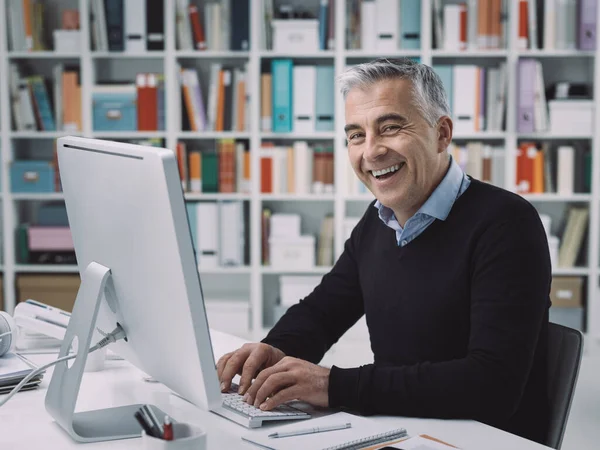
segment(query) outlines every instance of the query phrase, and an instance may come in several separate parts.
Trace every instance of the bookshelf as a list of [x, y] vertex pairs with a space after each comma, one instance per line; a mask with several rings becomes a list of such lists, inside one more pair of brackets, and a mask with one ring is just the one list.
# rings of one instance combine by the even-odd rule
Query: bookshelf
[[[592, 150], [591, 189], [589, 193], [523, 195], [539, 210], [556, 218], [558, 233], [564, 225], [567, 207], [571, 204], [590, 208], [582, 266], [554, 269], [554, 275], [580, 276], [585, 279], [585, 327], [587, 335], [600, 340], [600, 130], [588, 136], [562, 134], [556, 135], [545, 132], [521, 133], [517, 131], [517, 67], [520, 58], [536, 58], [559, 76], [572, 72], [593, 86], [600, 86], [600, 60], [595, 51], [567, 50], [519, 50], [517, 46], [518, 22], [516, 18], [519, 0], [507, 0], [507, 47], [499, 49], [455, 51], [434, 48], [432, 12], [435, 0], [421, 0], [421, 49], [398, 49], [395, 53], [346, 49], [346, 0], [335, 0], [335, 50], [303, 53], [274, 52], [263, 48], [261, 36], [264, 18], [260, 1], [252, 0], [250, 11], [250, 51], [208, 50], [178, 50], [176, 43], [176, 15], [174, 2], [166, 2], [164, 16], [165, 50], [140, 53], [96, 51], [91, 47], [90, 0], [70, 0], [67, 6], [79, 8], [83, 51], [79, 53], [46, 51], [34, 52], [9, 50], [7, 11], [8, 0], [0, 0], [0, 73], [7, 74], [11, 63], [26, 64], [46, 76], [51, 76], [51, 65], [62, 61], [79, 66], [81, 76], [82, 108], [82, 136], [118, 140], [156, 138], [163, 139], [167, 148], [174, 149], [180, 139], [200, 146], [211, 145], [219, 139], [239, 139], [247, 142], [250, 149], [251, 193], [217, 194], [185, 193], [187, 202], [240, 200], [248, 204], [249, 246], [250, 259], [248, 266], [199, 269], [208, 296], [223, 297], [222, 286], [235, 285], [235, 299], [249, 303], [250, 338], [259, 339], [268, 331], [279, 275], [324, 275], [330, 267], [317, 267], [289, 271], [261, 265], [261, 216], [264, 205], [281, 212], [294, 211], [302, 215], [304, 231], [319, 235], [318, 227], [325, 214], [332, 214], [334, 221], [334, 259], [342, 252], [344, 243], [344, 217], [360, 216], [373, 197], [369, 194], [353, 194], [346, 191], [347, 166], [343, 126], [344, 102], [336, 90], [335, 97], [335, 131], [275, 133], [261, 131], [260, 74], [272, 59], [289, 58], [302, 64], [332, 65], [337, 75], [347, 66], [380, 57], [416, 56], [425, 64], [471, 64], [489, 66], [505, 63], [507, 69], [506, 126], [505, 130], [456, 133], [453, 140], [463, 142], [477, 141], [504, 147], [503, 187], [515, 190], [516, 152], [519, 141], [532, 140], [555, 143], [575, 141], [587, 143]], [[51, 147], [52, 141], [68, 132], [16, 131], [11, 130], [10, 90], [7, 76], [0, 79], [0, 146], [2, 255], [0, 260], [6, 309], [11, 312], [16, 302], [15, 281], [20, 273], [76, 273], [76, 266], [17, 264], [14, 233], [24, 213], [47, 201], [63, 201], [62, 193], [26, 194], [10, 193], [9, 164], [21, 153], [28, 153], [32, 147]], [[249, 127], [244, 131], [183, 131], [178, 113], [182, 101], [176, 66], [196, 68], [200, 75], [206, 74], [212, 62], [222, 62], [233, 67], [246, 66], [248, 75], [249, 109]], [[165, 78], [166, 123], [164, 131], [94, 132], [92, 124], [92, 87], [95, 83], [124, 77], [134, 80], [136, 72], [164, 72]], [[334, 148], [334, 194], [261, 194], [259, 150], [263, 141], [290, 143], [300, 140], [329, 144]], [[48, 10], [55, 16], [61, 2], [45, 0]], [[295, 3], [305, 4], [314, 11], [318, 10], [319, 0]], [[594, 93], [595, 110], [600, 112], [600, 96]], [[196, 5], [204, 4], [199, 0], [189, 0]]]

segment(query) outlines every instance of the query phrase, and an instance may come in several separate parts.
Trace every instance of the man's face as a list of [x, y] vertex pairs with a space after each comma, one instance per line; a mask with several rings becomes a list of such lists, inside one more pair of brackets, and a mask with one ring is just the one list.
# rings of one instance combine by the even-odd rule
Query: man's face
[[445, 150], [447, 145], [444, 134], [451, 131], [451, 124], [447, 118], [442, 121], [444, 125], [432, 127], [428, 124], [414, 105], [410, 81], [401, 79], [380, 81], [363, 89], [357, 88], [351, 90], [346, 97], [345, 110], [346, 132], [350, 162], [356, 174], [381, 203], [390, 208], [398, 215], [400, 211], [407, 213], [409, 218], [423, 204], [440, 180], [439, 173], [445, 173], [448, 162]]

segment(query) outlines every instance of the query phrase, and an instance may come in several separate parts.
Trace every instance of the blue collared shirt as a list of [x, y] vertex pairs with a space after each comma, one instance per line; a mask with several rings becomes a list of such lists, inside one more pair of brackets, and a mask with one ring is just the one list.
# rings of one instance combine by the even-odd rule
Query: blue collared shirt
[[397, 244], [400, 246], [405, 246], [423, 232], [436, 219], [445, 220], [449, 214], [452, 207], [457, 198], [464, 193], [470, 184], [470, 180], [453, 158], [450, 156], [451, 161], [450, 166], [445, 176], [427, 200], [415, 214], [407, 220], [404, 228], [399, 224], [392, 210], [377, 201], [374, 206], [378, 209], [379, 217], [386, 225], [396, 231]]

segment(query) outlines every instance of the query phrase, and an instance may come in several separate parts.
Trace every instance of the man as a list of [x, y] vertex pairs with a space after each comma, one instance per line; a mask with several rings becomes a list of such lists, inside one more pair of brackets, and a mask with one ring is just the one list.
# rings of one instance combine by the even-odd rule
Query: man
[[[294, 398], [317, 406], [349, 409], [365, 414], [394, 414], [407, 416], [475, 419], [539, 442], [544, 440], [547, 429], [546, 350], [551, 269], [546, 235], [536, 210], [519, 196], [466, 176], [446, 151], [452, 139], [452, 122], [442, 82], [430, 67], [407, 60], [380, 60], [351, 68], [338, 79], [345, 99], [345, 117], [349, 159], [356, 174], [376, 198], [352, 233], [337, 263], [310, 295], [289, 309], [261, 343], [248, 344], [220, 359], [217, 367], [223, 390], [229, 389], [232, 376], [241, 373], [240, 392], [253, 404], [267, 410]], [[323, 355], [364, 313], [367, 321], [375, 363], [354, 368], [325, 368], [316, 365]]]

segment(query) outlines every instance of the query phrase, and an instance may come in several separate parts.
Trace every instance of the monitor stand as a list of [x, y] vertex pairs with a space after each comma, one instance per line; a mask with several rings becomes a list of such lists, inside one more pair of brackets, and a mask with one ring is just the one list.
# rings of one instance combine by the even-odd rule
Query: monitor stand
[[[89, 348], [97, 343], [91, 341], [95, 327], [100, 304], [107, 281], [111, 275], [110, 269], [92, 261], [87, 267], [82, 275], [79, 289], [66, 333], [60, 349], [59, 358], [67, 355], [75, 336], [78, 341], [76, 358], [70, 368], [66, 361], [56, 364], [45, 400], [46, 409], [61, 427], [75, 440], [81, 442], [90, 442], [141, 437], [141, 428], [133, 415], [141, 405], [130, 405], [75, 413], [75, 407], [86, 362]], [[153, 410], [158, 418], [164, 417], [164, 413], [152, 405]]]

